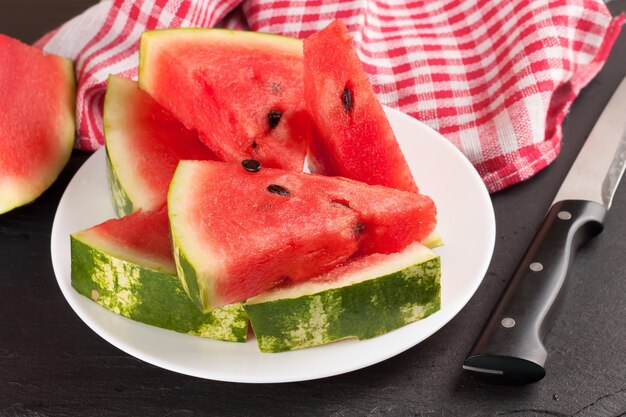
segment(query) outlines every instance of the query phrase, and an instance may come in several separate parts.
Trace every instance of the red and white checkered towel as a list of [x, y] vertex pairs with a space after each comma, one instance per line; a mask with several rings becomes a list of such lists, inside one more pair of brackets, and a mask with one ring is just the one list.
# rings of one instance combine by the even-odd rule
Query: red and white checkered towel
[[111, 73], [133, 78], [137, 76], [139, 37], [144, 30], [171, 27], [206, 27], [219, 26], [275, 33], [303, 38], [324, 27], [334, 19], [343, 19], [353, 35], [361, 58], [382, 104], [397, 108], [436, 129], [460, 149], [475, 166], [491, 193], [528, 178], [549, 164], [559, 152], [562, 134], [561, 123], [572, 101], [602, 66], [625, 18], [612, 19], [604, 4], [598, 0], [412, 0], [104, 0], [37, 42], [44, 50], [74, 58], [79, 82], [77, 105], [79, 148], [93, 150], [103, 143], [102, 108], [107, 76]]

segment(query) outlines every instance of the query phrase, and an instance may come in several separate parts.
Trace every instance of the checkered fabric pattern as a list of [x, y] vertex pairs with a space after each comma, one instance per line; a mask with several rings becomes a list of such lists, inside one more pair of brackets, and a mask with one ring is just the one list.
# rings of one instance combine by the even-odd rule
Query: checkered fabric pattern
[[364, 66], [382, 103], [407, 113], [438, 131], [462, 151], [475, 166], [491, 193], [531, 177], [558, 155], [562, 135], [561, 124], [574, 98], [601, 68], [624, 21], [623, 16], [613, 19], [601, 0], [408, 0], [104, 0], [38, 41], [38, 45], [47, 51], [75, 59], [79, 86], [77, 102], [78, 148], [92, 150], [103, 144], [102, 108], [107, 76], [112, 73], [131, 78], [137, 77], [138, 41], [143, 30], [170, 27], [224, 27], [276, 33], [303, 39], [336, 19], [344, 20], [352, 34]]

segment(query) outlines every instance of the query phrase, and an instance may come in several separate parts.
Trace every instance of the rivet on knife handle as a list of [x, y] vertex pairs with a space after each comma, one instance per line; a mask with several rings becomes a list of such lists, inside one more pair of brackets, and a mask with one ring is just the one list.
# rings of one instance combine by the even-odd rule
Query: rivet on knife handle
[[464, 369], [476, 375], [495, 382], [510, 384], [522, 384], [534, 382], [544, 377], [547, 353], [542, 341], [556, 307], [577, 247], [602, 231], [602, 224], [608, 209], [595, 202], [579, 200], [567, 200], [555, 203], [551, 208], [488, 321], [463, 365]]

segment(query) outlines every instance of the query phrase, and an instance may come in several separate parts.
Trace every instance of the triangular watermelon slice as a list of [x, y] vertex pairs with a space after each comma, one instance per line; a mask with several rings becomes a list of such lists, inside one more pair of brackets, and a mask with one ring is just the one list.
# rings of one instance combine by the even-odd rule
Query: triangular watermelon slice
[[245, 342], [247, 333], [247, 317], [241, 304], [229, 305], [209, 313], [202, 313], [189, 299], [177, 277], [169, 235], [169, 227], [166, 208], [150, 212], [138, 211], [121, 219], [113, 219], [71, 235], [71, 285], [80, 293], [113, 312], [140, 322], [179, 332], [228, 341]]
[[40, 196], [55, 180], [69, 159], [74, 141], [75, 133], [75, 119], [74, 115], [75, 85], [73, 66], [71, 60], [53, 55], [46, 55], [40, 50], [29, 46], [7, 36], [0, 35], [0, 214], [28, 203]]
[[245, 159], [259, 160], [263, 166], [302, 171], [306, 148], [310, 133], [308, 116], [304, 108], [303, 89], [302, 41], [279, 36], [243, 31], [216, 29], [168, 29], [142, 33], [140, 48], [139, 85], [187, 126], [199, 132], [201, 140], [222, 160], [240, 162]]
[[178, 273], [190, 297], [205, 311], [234, 302], [245, 300], [279, 284], [304, 281], [329, 270], [353, 257], [377, 252], [388, 253], [399, 251], [412, 242], [421, 241], [435, 229], [436, 210], [432, 200], [425, 196], [380, 186], [371, 186], [351, 180], [265, 168], [257, 172], [248, 172], [242, 165], [210, 161], [181, 161], [172, 181], [168, 197], [169, 214]]
[[215, 155], [199, 140], [196, 132], [187, 129], [166, 110], [157, 103], [145, 92], [139, 89], [135, 82], [116, 76], [109, 76], [104, 105], [104, 129], [107, 157], [109, 182], [117, 215], [121, 217], [137, 210], [150, 211], [164, 205], [170, 181], [180, 159], [198, 160], [216, 159]]
[[381, 105], [375, 95], [368, 77], [363, 68], [347, 28], [341, 21], [335, 21], [324, 29], [304, 40], [304, 97], [315, 128], [315, 133], [309, 144], [309, 165], [312, 172], [326, 175], [341, 176], [372, 184], [377, 184], [412, 192], [419, 191]]

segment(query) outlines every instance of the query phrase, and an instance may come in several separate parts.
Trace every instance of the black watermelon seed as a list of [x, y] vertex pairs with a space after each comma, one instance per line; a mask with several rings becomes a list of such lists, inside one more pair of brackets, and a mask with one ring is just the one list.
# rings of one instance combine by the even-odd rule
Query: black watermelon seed
[[365, 224], [358, 222], [353, 228], [353, 230], [356, 235], [360, 235], [364, 232], [365, 228]]
[[271, 110], [268, 114], [267, 118], [270, 129], [274, 129], [278, 124], [281, 118], [283, 113], [280, 111], [275, 110]]
[[346, 111], [349, 112], [352, 110], [353, 106], [353, 99], [352, 94], [349, 88], [346, 86], [343, 91], [343, 93], [341, 97], [342, 103]]
[[257, 148], [258, 145], [256, 141], [253, 141], [252, 145], [251, 145], [253, 149]]
[[267, 190], [271, 193], [273, 193], [282, 196], [290, 196], [290, 191], [285, 188], [279, 185], [273, 184], [272, 184], [267, 187]]
[[244, 159], [241, 164], [244, 168], [245, 169], [250, 172], [258, 172], [261, 168], [261, 164], [259, 161], [252, 159]]

